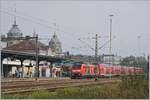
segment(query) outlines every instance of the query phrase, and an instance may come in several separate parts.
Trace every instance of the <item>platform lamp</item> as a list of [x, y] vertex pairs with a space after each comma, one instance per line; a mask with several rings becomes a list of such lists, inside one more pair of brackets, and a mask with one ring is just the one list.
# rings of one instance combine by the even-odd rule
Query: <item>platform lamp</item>
[[[109, 54], [110, 52], [109, 61], [109, 65], [111, 65], [111, 59], [112, 61], [111, 57], [112, 51], [111, 53], [112, 46], [111, 48], [112, 43], [111, 45], [112, 37], [112, 17], [115, 15], [111, 14], [109, 15], [110, 19], [110, 41]], [[111, 80], [111, 76], [110, 74], [110, 78]]]

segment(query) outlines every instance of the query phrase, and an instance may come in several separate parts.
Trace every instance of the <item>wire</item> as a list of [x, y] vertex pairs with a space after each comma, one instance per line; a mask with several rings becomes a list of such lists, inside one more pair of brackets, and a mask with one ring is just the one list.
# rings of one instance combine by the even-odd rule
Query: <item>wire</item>
[[[32, 23], [34, 21], [34, 23], [36, 22], [37, 24], [37, 22], [38, 21], [38, 23], [38, 24], [42, 25], [42, 24], [48, 28], [55, 29], [53, 30], [58, 30], [58, 28], [55, 27], [55, 28], [51, 26], [47, 25], [45, 25], [45, 22], [48, 23], [50, 21], [48, 21], [38, 18], [31, 16], [26, 16], [29, 14], [22, 14], [23, 16], [30, 17], [30, 20], [30, 22], [32, 18], [33, 19], [35, 19], [33, 21], [32, 19]], [[9, 11], [5, 11], [2, 9], [0, 9], [4, 11], [2, 12], [8, 13], [6, 14], [12, 15], [14, 16], [16, 13], [14, 15], [14, 11], [13, 14], [12, 13], [12, 11], [8, 10], [9, 9], [3, 8]], [[75, 35], [73, 36], [77, 37], [74, 33], [65, 31], [59, 28], [60, 33], [61, 32], [66, 33], [71, 33], [71, 35], [69, 36]], [[44, 24], [40, 22], [39, 21], [40, 21], [44, 22]], [[55, 24], [51, 22], [49, 23], [51, 24]], [[28, 18], [25, 18], [27, 20], [29, 20]], [[23, 18], [24, 20], [24, 18], [25, 17], [20, 17]], [[36, 18], [38, 20], [35, 21]], [[19, 17], [21, 16], [16, 16]], [[18, 11], [17, 12], [18, 14]], [[60, 25], [59, 24], [59, 26], [60, 26]], [[11, 12], [11, 13], [10, 13], [10, 12]]]
[[[109, 40], [105, 42], [102, 46], [98, 48], [98, 50], [101, 49], [105, 46], [111, 41]], [[113, 37], [112, 41], [113, 40], [117, 37]]]
[[[39, 22], [34, 21], [30, 19], [20, 16], [16, 15], [17, 17], [19, 17], [27, 21], [31, 21], [37, 24], [44, 26], [48, 28], [55, 29], [53, 27], [43, 24]], [[14, 15], [16, 14], [9, 13], [11, 12], [4, 11], [3, 12], [1, 8], [0, 11], [1, 12], [6, 13], [6, 14], [10, 15]]]
[[86, 44], [91, 50], [96, 50], [93, 48], [87, 43], [83, 41], [79, 38], [78, 40]]
[[[26, 14], [18, 11], [15, 13], [23, 15], [24, 17], [24, 15], [34, 19], [42, 21], [48, 23], [46, 22], [51, 22], [49, 23], [54, 24], [54, 22], [47, 21], [40, 18], [34, 17], [28, 14]], [[2, 8], [6, 10], [7, 10], [11, 12], [11, 10], [6, 8]]]
[[[19, 15], [16, 16], [23, 19], [25, 19], [26, 21], [31, 21], [38, 24], [48, 28], [51, 28], [51, 29], [56, 29], [56, 28], [54, 28], [48, 25], [46, 25], [31, 19], [31, 18], [30, 19], [25, 17], [27, 14], [26, 15], [23, 15], [24, 17], [21, 16]], [[9, 12], [9, 11], [4, 11], [2, 9], [0, 9], [1, 10], [1, 12], [8, 14], [8, 15], [16, 15], [16, 13], [14, 14]], [[65, 35], [65, 37], [67, 36], [67, 37], [70, 36], [74, 38], [74, 37], [78, 37], [72, 33], [71, 35], [63, 34], [63, 37]], [[39, 40], [45, 40], [47, 42], [51, 41], [49, 39], [46, 38], [46, 39], [45, 38], [41, 38]], [[68, 33], [68, 32], [59, 29], [60, 32]], [[41, 21], [44, 21], [44, 20], [38, 18], [38, 21], [41, 20]], [[67, 38], [67, 40], [69, 39], [70, 40], [72, 41], [72, 39], [69, 37], [69, 38]], [[37, 19], [37, 18], [31, 16], [29, 16], [35, 19]], [[48, 22], [48, 21], [45, 21]], [[62, 36], [60, 35], [62, 37]], [[69, 33], [70, 33], [70, 32]], [[43, 34], [44, 35], [44, 34]], [[92, 49], [93, 49], [93, 48]]]
[[[13, 15], [14, 16], [14, 15], [27, 21], [33, 22], [37, 24], [44, 26], [44, 27], [51, 28], [51, 29], [54, 29], [57, 30], [57, 28], [54, 28], [54, 27], [47, 25], [45, 23], [44, 24], [40, 22], [35, 21], [35, 19], [37, 19], [39, 21], [39, 20], [43, 22], [45, 21], [45, 22], [48, 22], [48, 21], [39, 18], [35, 18], [35, 17], [30, 16], [30, 19], [29, 18], [26, 18], [27, 17], [26, 15], [23, 15], [23, 16], [26, 16], [26, 17], [23, 17], [19, 15], [16, 15], [16, 13], [14, 14], [12, 12], [11, 13], [9, 11], [4, 11], [4, 10], [0, 9], [0, 12], [2, 12], [8, 14], [8, 15]], [[78, 40], [80, 40], [82, 42], [85, 43], [87, 46], [90, 47], [91, 50], [96, 50], [93, 48], [89, 44], [81, 40], [80, 38]], [[49, 38], [39, 38], [39, 40], [46, 40], [47, 41], [49, 40]], [[66, 36], [71, 36], [71, 37], [74, 37], [72, 35], [74, 35], [76, 37], [76, 35], [72, 34], [71, 35], [63, 34], [63, 36], [66, 35]], [[59, 29], [60, 32], [68, 33], [68, 32]], [[100, 47], [99, 49], [103, 48], [104, 45], [108, 43], [106, 43]], [[83, 38], [83, 39], [93, 39], [93, 38], [90, 38], [88, 37], [88, 38]], [[69, 39], [72, 40], [71, 38], [68, 38]], [[34, 20], [31, 19], [34, 18]], [[50, 23], [53, 24], [53, 23]], [[69, 32], [70, 33], [70, 32]], [[44, 34], [43, 34], [44, 35]], [[46, 34], [45, 34], [46, 35]], [[81, 47], [80, 48], [81, 48]], [[79, 48], [78, 48], [79, 49]]]

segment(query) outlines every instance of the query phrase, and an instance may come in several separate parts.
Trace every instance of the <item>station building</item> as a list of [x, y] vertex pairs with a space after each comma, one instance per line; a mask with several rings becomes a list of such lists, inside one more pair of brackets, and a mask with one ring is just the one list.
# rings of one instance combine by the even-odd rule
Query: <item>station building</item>
[[[12, 77], [12, 75], [16, 73], [16, 70], [21, 73], [23, 70], [23, 77], [34, 77], [35, 73], [35, 68], [36, 62], [29, 59], [28, 59], [23, 62], [23, 66], [20, 65], [20, 61], [17, 59], [13, 59], [13, 57], [9, 57], [11, 58], [5, 58], [2, 62], [3, 70], [2, 68], [2, 73], [4, 77]], [[57, 56], [61, 56], [63, 55], [62, 50], [61, 43], [58, 38], [55, 32], [54, 34], [48, 44], [49, 45], [46, 45], [39, 41], [37, 43], [38, 47], [38, 51], [39, 55]], [[4, 50], [17, 51], [31, 53], [35, 53], [36, 47], [36, 41], [34, 40], [28, 39], [26, 40], [9, 40], [6, 42], [6, 46], [3, 48], [1, 49]], [[16, 19], [14, 22], [14, 23], [11, 28], [8, 32], [7, 34], [7, 38], [16, 38], [23, 37], [23, 35], [22, 31], [21, 31], [16, 23]], [[51, 64], [45, 61], [41, 61], [39, 65], [40, 65], [39, 68], [40, 73], [39, 73], [41, 77], [50, 77], [50, 66]]]

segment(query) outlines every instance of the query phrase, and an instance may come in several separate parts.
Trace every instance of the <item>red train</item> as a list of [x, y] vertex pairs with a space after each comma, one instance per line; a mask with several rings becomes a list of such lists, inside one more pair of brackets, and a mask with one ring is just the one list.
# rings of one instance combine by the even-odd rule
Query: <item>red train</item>
[[87, 78], [96, 77], [107, 77], [112, 76], [116, 77], [114, 76], [127, 75], [142, 74], [144, 74], [144, 69], [140, 67], [132, 67], [122, 66], [124, 67], [118, 66], [108, 66], [104, 64], [90, 65], [83, 64], [79, 62], [76, 63], [75, 62], [71, 69], [71, 78], [83, 78], [87, 77], [85, 78], [89, 77]]

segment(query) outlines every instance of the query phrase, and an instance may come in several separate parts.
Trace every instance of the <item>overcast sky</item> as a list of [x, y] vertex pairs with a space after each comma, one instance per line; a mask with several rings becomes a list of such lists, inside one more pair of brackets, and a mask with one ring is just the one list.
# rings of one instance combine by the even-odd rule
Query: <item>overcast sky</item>
[[[48, 45], [50, 39], [54, 33], [55, 30], [62, 44], [63, 51], [69, 51], [73, 54], [83, 54], [94, 55], [94, 51], [91, 50], [86, 44], [87, 42], [91, 47], [95, 48], [95, 41], [92, 39], [85, 39], [94, 37], [96, 33], [103, 38], [99, 38], [99, 47], [103, 45], [107, 41], [109, 40], [108, 36], [110, 31], [110, 21], [109, 14], [114, 14], [113, 20], [113, 24], [112, 35], [117, 37], [112, 41], [112, 53], [123, 56], [133, 55], [137, 56], [146, 54], [144, 55], [150, 54], [150, 43], [149, 45], [150, 39], [150, 1], [109, 1], [106, 2], [102, 1], [71, 1], [44, 1], [39, 1], [9, 1], [1, 1], [0, 12], [0, 22], [1, 34], [6, 34], [12, 26], [14, 19], [14, 15], [18, 16], [17, 17], [17, 23], [24, 35], [32, 35], [34, 31], [40, 36], [42, 42]], [[100, 50], [99, 49], [99, 54], [109, 54], [109, 44]], [[79, 41], [78, 38], [81, 38], [83, 42]], [[16, 6], [16, 13], [14, 13], [14, 9]], [[137, 39], [139, 35], [141, 38]], [[53, 24], [56, 23], [56, 26]]]

